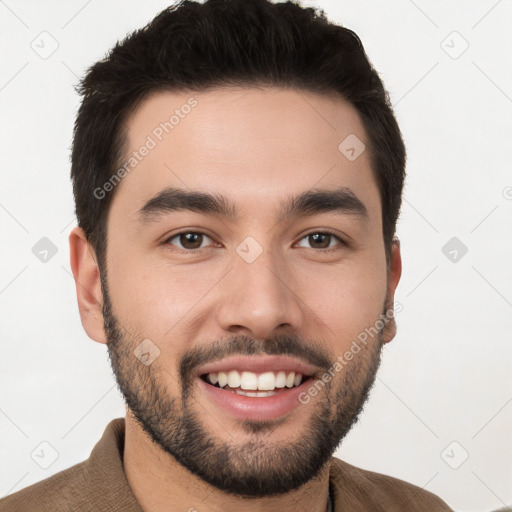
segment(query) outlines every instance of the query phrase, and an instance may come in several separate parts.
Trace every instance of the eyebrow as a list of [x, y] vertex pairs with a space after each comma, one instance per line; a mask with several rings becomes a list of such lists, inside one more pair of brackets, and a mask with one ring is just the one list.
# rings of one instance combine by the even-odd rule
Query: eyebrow
[[[140, 223], [147, 223], [157, 220], [161, 216], [168, 213], [180, 211], [192, 211], [207, 215], [218, 215], [235, 221], [240, 218], [236, 204], [221, 194], [213, 194], [176, 188], [166, 188], [145, 203], [143, 207], [136, 213]], [[277, 222], [282, 222], [291, 218], [299, 217], [329, 212], [352, 215], [364, 221], [368, 219], [368, 212], [362, 201], [347, 187], [342, 187], [331, 190], [321, 189], [314, 189], [286, 199], [278, 214]]]

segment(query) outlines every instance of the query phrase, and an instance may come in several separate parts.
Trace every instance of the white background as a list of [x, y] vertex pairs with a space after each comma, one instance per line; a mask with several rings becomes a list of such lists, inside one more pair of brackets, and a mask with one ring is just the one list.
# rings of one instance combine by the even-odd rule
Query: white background
[[[398, 235], [402, 242], [403, 274], [395, 299], [402, 304], [396, 339], [385, 348], [381, 370], [369, 402], [359, 422], [336, 454], [352, 464], [407, 480], [440, 495], [457, 511], [489, 511], [512, 503], [512, 342], [512, 30], [512, 0], [434, 1], [417, 0], [369, 1], [316, 0], [304, 4], [322, 7], [330, 19], [356, 31], [390, 93], [408, 150], [408, 175]], [[1, 313], [0, 496], [19, 490], [87, 458], [110, 419], [124, 415], [124, 408], [109, 366], [105, 347], [88, 339], [80, 324], [70, 267], [67, 236], [75, 221], [69, 170], [71, 135], [78, 99], [73, 87], [85, 70], [129, 31], [141, 27], [166, 6], [166, 1], [46, 1], [0, 0], [0, 121], [1, 159], [0, 220], [1, 230], [0, 309]], [[31, 251], [42, 237], [48, 237], [59, 251], [44, 264]], [[454, 263], [441, 250], [450, 238], [457, 237], [469, 250]], [[46, 470], [38, 466], [30, 453], [43, 453], [49, 465], [53, 450], [40, 442], [50, 443], [59, 456]], [[45, 52], [58, 44], [56, 51], [44, 60], [32, 47]]]

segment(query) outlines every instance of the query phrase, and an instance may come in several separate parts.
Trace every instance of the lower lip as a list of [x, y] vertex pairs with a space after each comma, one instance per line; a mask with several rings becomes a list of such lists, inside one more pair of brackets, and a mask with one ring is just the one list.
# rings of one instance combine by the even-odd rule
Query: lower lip
[[299, 386], [292, 388], [288, 388], [273, 395], [268, 397], [251, 397], [240, 395], [235, 392], [227, 391], [207, 383], [200, 378], [198, 378], [199, 387], [207, 396], [211, 400], [222, 409], [238, 419], [255, 421], [262, 420], [268, 420], [280, 418], [288, 414], [300, 405], [299, 395], [309, 387], [311, 378], [306, 379]]

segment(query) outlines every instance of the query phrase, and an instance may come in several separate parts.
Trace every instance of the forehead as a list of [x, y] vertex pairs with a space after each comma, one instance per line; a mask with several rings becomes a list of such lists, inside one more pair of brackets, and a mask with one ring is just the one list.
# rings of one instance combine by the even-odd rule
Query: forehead
[[371, 215], [380, 212], [378, 190], [371, 168], [367, 135], [357, 112], [352, 105], [342, 99], [294, 89], [266, 88], [229, 88], [225, 87], [203, 92], [157, 92], [146, 98], [125, 122], [127, 139], [124, 157], [118, 167], [124, 166], [123, 177], [115, 192], [112, 208], [120, 208], [123, 214], [130, 216], [152, 197], [169, 187], [230, 196], [250, 213], [256, 211], [262, 215], [274, 210], [273, 200], [316, 188], [337, 188], [342, 186], [352, 190], [365, 204]]

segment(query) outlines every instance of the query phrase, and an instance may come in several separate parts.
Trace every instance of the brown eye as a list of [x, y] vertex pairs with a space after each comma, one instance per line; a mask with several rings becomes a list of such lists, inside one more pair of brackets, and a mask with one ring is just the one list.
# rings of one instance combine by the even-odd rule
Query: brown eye
[[[316, 233], [311, 233], [305, 236], [301, 241], [306, 240], [310, 244], [310, 248], [314, 249], [325, 250], [325, 249], [332, 250], [337, 250], [335, 249], [330, 249], [339, 245], [345, 245], [343, 240], [335, 234], [328, 232], [314, 232]], [[337, 240], [338, 244], [335, 244]], [[298, 244], [303, 247], [305, 246]]]
[[[176, 245], [182, 249], [191, 251], [196, 250], [203, 248], [202, 245], [205, 240], [210, 240], [212, 239], [203, 233], [197, 232], [183, 232], [172, 236], [165, 242], [172, 245]], [[171, 242], [176, 239], [178, 244]]]
[[313, 246], [313, 248], [328, 248], [330, 243], [331, 235], [322, 233], [320, 233], [316, 234], [308, 235], [308, 239], [309, 241]]

